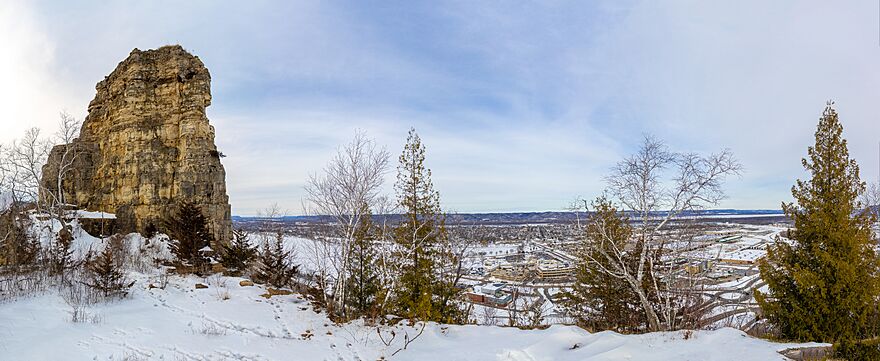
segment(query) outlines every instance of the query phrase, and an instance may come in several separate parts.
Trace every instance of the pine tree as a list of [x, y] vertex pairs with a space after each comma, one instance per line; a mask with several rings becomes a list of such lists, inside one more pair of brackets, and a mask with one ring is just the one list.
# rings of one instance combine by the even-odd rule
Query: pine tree
[[257, 268], [255, 273], [252, 277], [256, 282], [267, 284], [274, 287], [279, 288], [291, 286], [294, 277], [298, 274], [299, 266], [290, 263], [294, 253], [290, 250], [285, 250], [283, 246], [283, 234], [278, 233], [275, 240], [268, 240], [263, 245], [257, 257]]
[[250, 242], [248, 234], [242, 230], [238, 229], [233, 231], [233, 240], [227, 245], [222, 245], [223, 249], [221, 253], [221, 262], [225, 268], [235, 273], [239, 273], [246, 270], [254, 260], [257, 255], [257, 250]]
[[[610, 330], [621, 332], [643, 332], [647, 323], [647, 317], [639, 302], [638, 297], [624, 280], [613, 276], [601, 270], [614, 267], [606, 258], [602, 247], [626, 247], [632, 236], [633, 231], [628, 218], [617, 210], [607, 198], [599, 198], [593, 204], [594, 211], [590, 216], [586, 229], [586, 238], [578, 256], [579, 260], [576, 268], [575, 281], [570, 292], [566, 292], [563, 304], [570, 316], [574, 317], [578, 324], [588, 329], [597, 331]], [[627, 263], [638, 265], [638, 249], [623, 255], [628, 258]]]
[[70, 225], [64, 225], [55, 236], [54, 240], [47, 250], [47, 259], [49, 267], [49, 273], [52, 275], [60, 275], [63, 281], [67, 270], [81, 264], [75, 261], [73, 255], [72, 243], [74, 239], [71, 227]]
[[183, 202], [179, 206], [175, 214], [167, 219], [165, 221], [166, 232], [172, 240], [170, 246], [172, 252], [179, 260], [185, 264], [197, 267], [203, 266], [208, 261], [202, 251], [205, 247], [209, 247], [214, 241], [212, 236], [207, 227], [207, 220], [201, 211], [200, 207], [191, 202]]
[[347, 274], [349, 278], [347, 282], [348, 286], [345, 303], [349, 311], [349, 317], [354, 318], [365, 316], [370, 316], [374, 314], [380, 290], [379, 274], [377, 270], [377, 251], [374, 243], [376, 229], [372, 222], [371, 215], [368, 210], [361, 218], [359, 226], [355, 230], [354, 237], [349, 246], [349, 258]]
[[21, 266], [35, 263], [41, 247], [38, 240], [28, 231], [30, 224], [30, 219], [20, 211], [19, 207], [13, 206], [0, 214], [0, 234], [6, 235], [0, 241], [0, 266]]
[[114, 296], [125, 297], [133, 283], [127, 283], [125, 277], [117, 260], [118, 257], [116, 248], [108, 244], [97, 258], [88, 263], [86, 268], [91, 274], [91, 280], [87, 285], [101, 292], [104, 297], [110, 297]]
[[401, 250], [399, 256], [400, 275], [396, 292], [396, 308], [398, 313], [405, 317], [412, 319], [454, 322], [462, 319], [460, 310], [447, 304], [460, 292], [454, 285], [437, 277], [441, 267], [451, 266], [442, 262], [446, 258], [439, 246], [446, 239], [445, 218], [441, 212], [439, 193], [433, 189], [430, 170], [425, 167], [425, 148], [415, 130], [411, 128], [404, 150], [399, 159], [397, 181], [395, 185], [398, 204], [404, 212], [402, 221], [394, 228], [395, 240]]
[[802, 164], [811, 175], [811, 180], [798, 181], [791, 191], [798, 204], [783, 204], [784, 213], [794, 221], [794, 228], [788, 231], [792, 244], [778, 239], [774, 246], [769, 247], [767, 257], [759, 262], [760, 274], [769, 287], [769, 292], [756, 292], [756, 298], [766, 318], [784, 338], [803, 341], [831, 342], [861, 339], [875, 335], [878, 288], [878, 257], [874, 249], [876, 241], [870, 227], [874, 220], [870, 212], [864, 212], [856, 200], [865, 187], [859, 178], [859, 169], [855, 160], [850, 159], [836, 110], [829, 103], [820, 119], [815, 136], [815, 145], [808, 148], [808, 159], [803, 159]]

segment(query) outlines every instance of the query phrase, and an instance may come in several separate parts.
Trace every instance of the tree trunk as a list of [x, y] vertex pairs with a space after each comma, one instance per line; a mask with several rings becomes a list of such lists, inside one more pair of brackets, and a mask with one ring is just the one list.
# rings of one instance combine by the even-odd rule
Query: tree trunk
[[628, 282], [638, 296], [641, 304], [646, 314], [648, 323], [649, 331], [651, 332], [662, 331], [660, 320], [659, 322], [659, 317], [653, 308], [651, 303], [644, 291], [636, 282], [632, 277], [628, 276], [627, 278]]

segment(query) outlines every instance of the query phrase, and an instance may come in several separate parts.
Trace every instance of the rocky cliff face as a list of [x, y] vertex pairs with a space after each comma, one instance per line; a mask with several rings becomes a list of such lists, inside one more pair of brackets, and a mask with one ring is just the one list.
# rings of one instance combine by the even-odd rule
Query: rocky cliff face
[[[199, 58], [192, 55], [179, 46], [168, 46], [153, 50], [141, 51], [136, 49], [108, 76], [96, 86], [97, 94], [91, 102], [79, 137], [74, 143], [79, 152], [72, 170], [64, 181], [65, 201], [87, 210], [111, 212], [117, 215], [117, 231], [143, 231], [153, 226], [162, 231], [162, 220], [173, 213], [180, 201], [191, 201], [200, 206], [210, 222], [209, 226], [216, 239], [224, 242], [231, 237], [231, 217], [225, 183], [225, 172], [214, 142], [215, 133], [206, 116], [206, 108], [211, 103], [210, 74]], [[44, 181], [51, 190], [52, 170], [61, 147], [56, 147], [44, 172]]]

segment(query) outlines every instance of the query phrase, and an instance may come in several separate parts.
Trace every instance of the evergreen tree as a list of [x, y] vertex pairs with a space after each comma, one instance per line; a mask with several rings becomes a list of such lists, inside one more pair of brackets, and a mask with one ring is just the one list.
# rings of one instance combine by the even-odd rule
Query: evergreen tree
[[28, 230], [31, 221], [19, 208], [14, 205], [0, 214], [0, 234], [6, 235], [0, 241], [0, 266], [19, 266], [33, 264], [37, 261], [37, 257], [41, 248], [39, 242]]
[[75, 261], [73, 255], [72, 243], [74, 239], [70, 225], [64, 225], [55, 236], [55, 238], [47, 250], [47, 258], [50, 275], [60, 275], [63, 281], [67, 270], [81, 264]]
[[756, 292], [756, 298], [766, 318], [784, 338], [803, 341], [831, 342], [861, 339], [875, 335], [878, 294], [878, 257], [874, 248], [877, 243], [870, 226], [875, 219], [856, 201], [865, 186], [860, 180], [858, 164], [849, 157], [846, 140], [842, 139], [842, 128], [835, 110], [829, 103], [820, 119], [815, 136], [815, 145], [808, 148], [808, 159], [803, 159], [802, 164], [811, 175], [811, 180], [798, 181], [791, 191], [798, 204], [783, 204], [784, 213], [794, 221], [794, 228], [789, 231], [790, 243], [779, 240], [768, 249], [767, 257], [758, 263], [761, 275], [769, 287], [769, 293]]
[[256, 282], [267, 284], [274, 287], [279, 288], [291, 286], [294, 277], [298, 274], [299, 266], [291, 263], [293, 252], [289, 250], [285, 250], [283, 246], [283, 233], [278, 233], [275, 240], [267, 240], [263, 245], [257, 257], [257, 268], [255, 273], [252, 277]]
[[179, 206], [176, 212], [173, 216], [166, 219], [165, 224], [166, 232], [172, 240], [170, 246], [172, 252], [180, 261], [186, 264], [197, 267], [205, 265], [208, 261], [201, 250], [210, 246], [213, 242], [213, 237], [207, 227], [207, 220], [201, 211], [200, 207], [191, 202], [183, 202]]
[[410, 319], [429, 320], [445, 322], [456, 322], [461, 319], [460, 310], [447, 304], [453, 297], [445, 293], [454, 292], [457, 296], [459, 292], [451, 282], [437, 278], [440, 268], [451, 266], [440, 262], [445, 258], [439, 245], [446, 240], [445, 218], [441, 212], [439, 193], [433, 189], [430, 170], [424, 166], [425, 148], [415, 130], [411, 128], [404, 150], [399, 159], [397, 181], [395, 185], [398, 204], [404, 212], [402, 221], [394, 228], [394, 236], [399, 249], [400, 272], [396, 294], [396, 307], [399, 314]]
[[242, 230], [238, 229], [233, 231], [233, 240], [228, 244], [222, 245], [223, 249], [221, 253], [221, 262], [225, 268], [235, 273], [239, 273], [247, 269], [251, 264], [257, 255], [257, 251], [250, 242], [248, 234]]
[[[638, 297], [624, 280], [613, 276], [602, 270], [614, 267], [606, 258], [603, 247], [625, 248], [632, 237], [633, 231], [628, 218], [618, 211], [609, 200], [603, 197], [596, 200], [593, 204], [594, 211], [590, 216], [586, 229], [586, 238], [578, 256], [579, 260], [576, 268], [575, 281], [570, 292], [566, 292], [563, 304], [567, 311], [581, 326], [594, 331], [609, 330], [620, 332], [643, 332], [647, 323], [647, 315], [640, 305]], [[624, 254], [627, 264], [638, 265], [638, 248]], [[634, 270], [638, 267], [628, 267]]]
[[125, 297], [133, 283], [127, 283], [118, 261], [117, 249], [109, 244], [108, 244], [96, 259], [89, 262], [86, 267], [91, 275], [91, 280], [87, 285], [101, 292], [104, 297], [110, 297], [114, 296]]
[[349, 246], [349, 258], [347, 274], [349, 278], [347, 282], [348, 286], [345, 303], [350, 312], [349, 317], [371, 316], [375, 313], [377, 300], [380, 290], [380, 282], [377, 267], [377, 251], [374, 243], [376, 229], [373, 225], [370, 212], [366, 211], [360, 220], [360, 225], [356, 228], [353, 239]]

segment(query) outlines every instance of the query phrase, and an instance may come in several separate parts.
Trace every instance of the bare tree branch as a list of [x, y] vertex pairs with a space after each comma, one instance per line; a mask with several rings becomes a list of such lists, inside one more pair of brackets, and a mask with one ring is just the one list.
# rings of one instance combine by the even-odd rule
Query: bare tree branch
[[[679, 295], [691, 293], [687, 290], [673, 289], [682, 286], [677, 280], [674, 267], [665, 260], [674, 259], [681, 248], [669, 249], [672, 240], [686, 241], [687, 235], [683, 232], [671, 232], [666, 228], [674, 220], [681, 220], [683, 215], [715, 205], [726, 197], [722, 187], [727, 176], [740, 174], [743, 168], [729, 149], [704, 157], [694, 153], [673, 153], [662, 141], [650, 136], [645, 136], [642, 145], [636, 153], [619, 162], [606, 178], [609, 193], [634, 217], [635, 227], [631, 244], [627, 246], [616, 245], [609, 235], [599, 232], [601, 236], [591, 241], [605, 260], [598, 260], [588, 256], [586, 260], [606, 274], [626, 281], [641, 301], [643, 310], [648, 316], [649, 329], [653, 331], [676, 329], [681, 309], [688, 303], [679, 299]], [[637, 262], [629, 262], [627, 254], [634, 251], [639, 252]], [[606, 225], [596, 223], [595, 228], [603, 229]], [[694, 283], [684, 282], [686, 287], [692, 287]]]
[[333, 275], [326, 269], [318, 270], [323, 286], [333, 284], [332, 301], [337, 310], [345, 312], [344, 301], [346, 293], [346, 284], [350, 245], [354, 238], [363, 217], [370, 217], [377, 208], [385, 207], [386, 198], [381, 195], [381, 189], [388, 166], [390, 155], [385, 149], [377, 146], [374, 140], [367, 138], [365, 132], [357, 131], [352, 141], [339, 149], [321, 173], [311, 175], [306, 185], [308, 213], [332, 218], [338, 244], [331, 244], [330, 240], [315, 240], [323, 244], [314, 244], [315, 257], [323, 259], [315, 261], [323, 267], [332, 267]]

